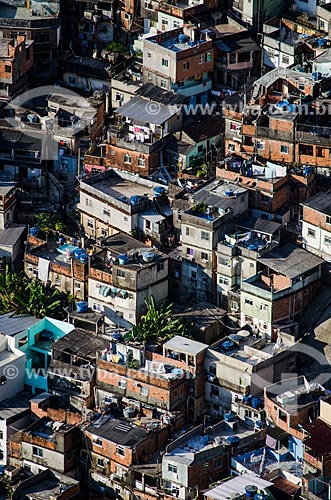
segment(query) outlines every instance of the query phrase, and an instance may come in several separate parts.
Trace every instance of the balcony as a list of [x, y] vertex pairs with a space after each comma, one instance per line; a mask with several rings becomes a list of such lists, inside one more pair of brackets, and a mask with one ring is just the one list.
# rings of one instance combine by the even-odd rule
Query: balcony
[[296, 141], [314, 145], [320, 145], [329, 147], [331, 140], [331, 127], [326, 127], [310, 126], [298, 124], [296, 132]]
[[318, 458], [315, 457], [309, 453], [305, 451], [304, 454], [304, 461], [306, 462], [320, 471], [324, 470], [323, 469], [323, 465], [322, 461]]
[[258, 126], [257, 128], [257, 132], [256, 136], [259, 138], [264, 138], [264, 137], [272, 139], [277, 140], [292, 142], [293, 140], [293, 133], [291, 132], [279, 131], [281, 130], [273, 129], [271, 128]]

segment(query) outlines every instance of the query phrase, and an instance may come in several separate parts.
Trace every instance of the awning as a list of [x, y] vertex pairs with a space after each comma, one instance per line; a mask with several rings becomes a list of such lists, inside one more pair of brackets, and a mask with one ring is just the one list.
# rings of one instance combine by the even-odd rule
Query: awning
[[142, 218], [153, 223], [162, 222], [160, 221], [165, 220], [165, 217], [164, 217], [155, 211], [151, 211], [140, 214], [140, 215]]

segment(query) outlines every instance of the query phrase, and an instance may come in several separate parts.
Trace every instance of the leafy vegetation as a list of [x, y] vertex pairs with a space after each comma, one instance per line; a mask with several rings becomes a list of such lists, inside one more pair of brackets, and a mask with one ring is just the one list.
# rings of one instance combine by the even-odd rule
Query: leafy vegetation
[[36, 224], [36, 225], [41, 233], [46, 234], [46, 235], [50, 233], [50, 231], [55, 230], [61, 232], [65, 232], [66, 227], [64, 223], [60, 220], [57, 214], [53, 214], [46, 212], [48, 213], [43, 213], [35, 216]]
[[125, 55], [129, 54], [130, 52], [129, 48], [119, 42], [114, 41], [107, 44], [106, 49], [108, 51]]
[[193, 212], [198, 215], [199, 214], [204, 214], [206, 211], [208, 207], [206, 204], [199, 202], [195, 204], [193, 208]]
[[173, 304], [165, 305], [163, 304], [158, 308], [152, 295], [149, 303], [145, 298], [145, 302], [147, 311], [141, 318], [139, 325], [133, 326], [131, 334], [132, 339], [145, 343], [152, 340], [161, 344], [177, 335], [187, 335], [187, 331], [186, 327], [180, 319], [173, 318]]
[[63, 317], [64, 313], [63, 309], [70, 301], [70, 297], [51, 286], [44, 286], [40, 280], [36, 279], [30, 279], [23, 273], [18, 274], [10, 272], [7, 267], [5, 273], [0, 275], [0, 314], [12, 312], [17, 315], [20, 314], [29, 314], [39, 318], [49, 316], [59, 318]]

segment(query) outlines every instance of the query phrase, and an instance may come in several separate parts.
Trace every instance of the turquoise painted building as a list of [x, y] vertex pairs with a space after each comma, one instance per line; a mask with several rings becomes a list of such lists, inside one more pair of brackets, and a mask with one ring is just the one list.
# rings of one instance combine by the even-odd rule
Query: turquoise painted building
[[75, 327], [69, 323], [45, 317], [25, 330], [15, 335], [15, 346], [26, 354], [26, 362], [25, 385], [31, 388], [33, 394], [48, 391], [48, 370], [51, 360], [52, 345], [56, 341], [72, 331]]

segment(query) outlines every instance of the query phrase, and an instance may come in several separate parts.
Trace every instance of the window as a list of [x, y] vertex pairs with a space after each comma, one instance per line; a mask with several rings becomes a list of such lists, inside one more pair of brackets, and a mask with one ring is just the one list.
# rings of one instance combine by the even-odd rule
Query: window
[[236, 54], [230, 54], [230, 64], [235, 64], [236, 62]]
[[80, 290], [81, 288], [81, 284], [77, 282], [75, 284], [75, 288], [76, 290]]
[[168, 59], [162, 58], [162, 66], [167, 67], [168, 67]]
[[246, 410], [245, 408], [245, 417], [251, 418], [252, 414], [251, 410]]
[[192, 280], [196, 280], [197, 278], [197, 272], [195, 271], [191, 271], [191, 278]]
[[120, 446], [116, 446], [116, 454], [117, 454], [123, 457], [125, 456], [125, 448], [124, 448]]
[[35, 456], [39, 457], [43, 457], [43, 450], [44, 449], [40, 448], [33, 446], [32, 449], [32, 454]]
[[76, 78], [74, 77], [69, 76], [69, 79], [68, 80], [70, 85], [75, 85], [76, 83]]
[[7, 65], [5, 65], [5, 72], [7, 73], [11, 73], [11, 66]]
[[151, 58], [151, 54], [149, 51], [147, 54], [148, 59], [149, 58]]
[[119, 93], [121, 92], [116, 92], [115, 96], [115, 100], [118, 101], [123, 101], [124, 99], [124, 94]]
[[230, 143], [228, 145], [228, 151], [230, 152], [234, 152], [235, 150], [235, 145]]
[[313, 238], [315, 238], [315, 234], [316, 234], [315, 230], [314, 230], [310, 228], [309, 227], [307, 232], [308, 236], [309, 236]]
[[321, 19], [319, 19], [319, 25], [321, 30], [324, 30], [325, 26], [325, 22]]
[[223, 463], [223, 460], [221, 459], [217, 459], [216, 461], [215, 459], [214, 466], [215, 468], [219, 468], [222, 467]]
[[103, 215], [107, 217], [110, 217], [110, 211], [105, 209], [103, 211]]
[[125, 271], [124, 271], [121, 269], [117, 269], [117, 277], [120, 278], [125, 278], [126, 274]]
[[288, 63], [289, 65], [290, 59], [289, 61], [289, 56], [283, 55], [282, 58], [282, 63], [287, 65]]
[[260, 150], [264, 150], [265, 148], [265, 143], [262, 141], [257, 141], [256, 144], [256, 148]]
[[324, 243], [327, 245], [331, 245], [331, 237], [329, 237], [325, 236], [324, 239]]
[[173, 24], [174, 29], [175, 28], [179, 28], [180, 26], [180, 22], [178, 21], [174, 21]]
[[268, 203], [269, 201], [269, 197], [265, 195], [262, 194], [261, 197], [261, 201], [264, 203]]
[[254, 268], [254, 264], [252, 261], [249, 265], [250, 269], [253, 269]]
[[102, 237], [106, 237], [107, 235], [107, 230], [103, 228], [101, 231], [101, 233]]
[[190, 61], [185, 61], [183, 64], [183, 70], [188, 70], [190, 65], [189, 62]]
[[125, 217], [123, 218], [126, 223], [128, 221], [128, 217], [127, 216], [123, 216]]
[[279, 414], [278, 415], [280, 420], [284, 421], [282, 422], [287, 422], [287, 414], [281, 410], [279, 410]]
[[326, 216], [326, 224], [331, 224], [331, 216]]
[[250, 60], [250, 52], [240, 52], [242, 53], [238, 53], [238, 63], [249, 62]]
[[97, 458], [97, 467], [102, 468], [104, 467], [104, 459], [100, 458]]
[[201, 260], [209, 261], [208, 260], [208, 254], [205, 252], [201, 252]]
[[168, 24], [168, 20], [166, 18], [162, 18], [161, 20], [161, 24], [165, 25], [166, 27]]
[[98, 437], [95, 441], [95, 443], [97, 446], [101, 446], [103, 445], [103, 441], [99, 438]]
[[127, 154], [125, 154], [124, 157], [124, 162], [127, 163], [131, 164], [132, 160], [132, 159], [131, 155]]
[[265, 311], [269, 310], [268, 309], [268, 305], [266, 304], [260, 304], [260, 310]]
[[141, 167], [145, 167], [145, 158], [138, 158], [138, 166]]
[[209, 233], [205, 231], [201, 231], [201, 239], [204, 240], [208, 241], [209, 239]]
[[88, 228], [93, 229], [94, 225], [93, 221], [92, 220], [88, 220], [87, 224]]
[[191, 248], [187, 248], [186, 250], [186, 254], [189, 256], [193, 256], [194, 254], [194, 250]]
[[190, 234], [190, 229], [191, 228], [187, 227], [185, 229], [186, 236], [189, 236]]
[[252, 306], [253, 305], [253, 301], [251, 299], [247, 298], [245, 298], [245, 304], [248, 305]]
[[147, 387], [141, 387], [141, 389], [140, 394], [146, 396], [148, 396], [148, 392], [149, 392]]
[[170, 472], [177, 473], [177, 466], [174, 465], [169, 463], [168, 466], [168, 471]]
[[49, 42], [49, 33], [47, 32], [38, 32], [40, 33], [35, 33], [34, 38], [35, 43], [45, 43]]
[[165, 80], [161, 80], [160, 83], [161, 88], [166, 89], [167, 89], [167, 82]]
[[316, 156], [319, 157], [324, 157], [324, 153], [323, 155], [324, 151], [323, 148], [319, 147], [317, 147], [316, 150]]
[[305, 83], [303, 82], [299, 82], [299, 88], [298, 86], [299, 90], [304, 91], [305, 89]]
[[121, 380], [121, 378], [118, 382], [118, 387], [122, 388], [126, 388], [126, 380]]
[[163, 270], [164, 270], [164, 262], [160, 262], [162, 263], [158, 263], [157, 266], [157, 272], [159, 272]]
[[229, 285], [229, 279], [222, 276], [220, 276], [219, 279], [219, 284], [228, 285]]
[[211, 386], [211, 394], [214, 395], [219, 396], [219, 387], [212, 385]]
[[289, 152], [289, 146], [285, 145], [281, 145], [280, 150], [280, 152], [284, 154], [288, 154]]
[[3, 431], [0, 431], [0, 440], [3, 440]]

